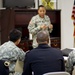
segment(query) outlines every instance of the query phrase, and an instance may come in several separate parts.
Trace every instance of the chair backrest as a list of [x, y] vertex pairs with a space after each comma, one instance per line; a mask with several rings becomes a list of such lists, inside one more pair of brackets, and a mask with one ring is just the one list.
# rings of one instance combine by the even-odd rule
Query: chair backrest
[[49, 72], [51, 73], [46, 73], [42, 75], [71, 75], [67, 72]]
[[22, 61], [18, 60], [17, 61], [15, 67], [15, 72], [23, 72], [23, 67], [24, 63]]
[[75, 75], [75, 64], [73, 67], [72, 75]]

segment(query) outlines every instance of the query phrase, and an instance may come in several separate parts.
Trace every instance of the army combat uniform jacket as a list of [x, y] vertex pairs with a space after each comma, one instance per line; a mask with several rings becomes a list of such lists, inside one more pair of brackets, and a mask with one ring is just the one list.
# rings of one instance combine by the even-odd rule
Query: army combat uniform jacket
[[[46, 14], [44, 17], [45, 18], [42, 18], [38, 15], [34, 15], [36, 16], [33, 16], [28, 26], [29, 33], [33, 34], [32, 35], [33, 43], [33, 48], [36, 48], [38, 45], [36, 41], [36, 36], [38, 32], [42, 30], [40, 27], [41, 25], [45, 25], [49, 26], [51, 24], [50, 19]], [[47, 28], [46, 30], [50, 33], [52, 32], [52, 29]]]
[[[0, 46], [0, 60], [5, 60], [10, 62], [9, 69], [10, 72], [14, 72], [15, 66], [17, 59], [22, 60], [20, 61], [24, 61], [25, 55], [26, 53], [15, 45], [12, 41], [7, 41], [9, 42], [6, 42]], [[21, 75], [19, 74], [15, 73], [17, 74], [15, 75]], [[13, 75], [12, 73], [11, 75]], [[9, 75], [10, 75], [10, 74], [9, 73]]]

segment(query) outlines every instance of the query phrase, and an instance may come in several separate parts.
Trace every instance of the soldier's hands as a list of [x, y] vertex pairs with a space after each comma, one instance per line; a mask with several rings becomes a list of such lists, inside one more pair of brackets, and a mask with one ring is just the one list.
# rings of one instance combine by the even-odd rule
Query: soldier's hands
[[51, 23], [49, 26], [49, 29], [53, 29], [53, 25]]
[[45, 25], [41, 25], [40, 28], [44, 30], [49, 27]]

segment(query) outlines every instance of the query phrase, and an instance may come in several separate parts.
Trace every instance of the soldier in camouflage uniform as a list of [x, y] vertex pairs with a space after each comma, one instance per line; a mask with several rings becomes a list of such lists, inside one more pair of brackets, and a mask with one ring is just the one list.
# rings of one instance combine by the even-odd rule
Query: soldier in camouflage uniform
[[72, 75], [73, 68], [75, 65], [75, 50], [74, 50], [70, 52], [68, 58], [67, 62], [66, 60], [66, 65], [65, 66], [67, 67], [65, 68], [67, 72], [68, 72]]
[[[15, 65], [17, 60], [18, 59], [22, 61], [24, 61], [25, 53], [22, 49], [18, 48], [17, 46], [20, 42], [21, 41], [21, 37], [22, 33], [18, 30], [15, 29], [11, 31], [9, 35], [9, 40], [10, 41], [6, 42], [0, 46], [0, 60], [6, 61], [10, 62], [9, 67], [9, 71], [12, 72], [14, 72]], [[10, 75], [14, 75], [13, 73], [10, 73], [12, 74], [8, 74]], [[15, 75], [21, 75], [19, 74], [21, 73], [18, 74], [16, 73]]]
[[38, 14], [32, 17], [32, 18], [28, 26], [29, 33], [33, 34], [32, 35], [33, 43], [33, 48], [36, 48], [38, 45], [36, 41], [36, 36], [38, 32], [42, 30], [46, 30], [51, 33], [53, 28], [53, 26], [50, 21], [50, 18], [46, 15], [44, 14], [46, 14], [46, 10], [44, 6], [42, 5], [41, 4], [38, 8]]

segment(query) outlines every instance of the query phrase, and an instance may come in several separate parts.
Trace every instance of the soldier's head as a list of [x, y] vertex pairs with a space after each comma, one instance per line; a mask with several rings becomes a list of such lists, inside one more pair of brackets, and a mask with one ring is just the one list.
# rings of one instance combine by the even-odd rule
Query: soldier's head
[[38, 13], [40, 17], [44, 18], [45, 13], [46, 15], [46, 10], [44, 6], [42, 5], [41, 4], [38, 8]]
[[49, 42], [49, 35], [48, 31], [41, 31], [37, 33], [37, 43], [40, 44], [48, 44]]
[[10, 31], [9, 36], [9, 40], [13, 42], [17, 45], [20, 43], [22, 34], [19, 30], [15, 29], [14, 29]]

